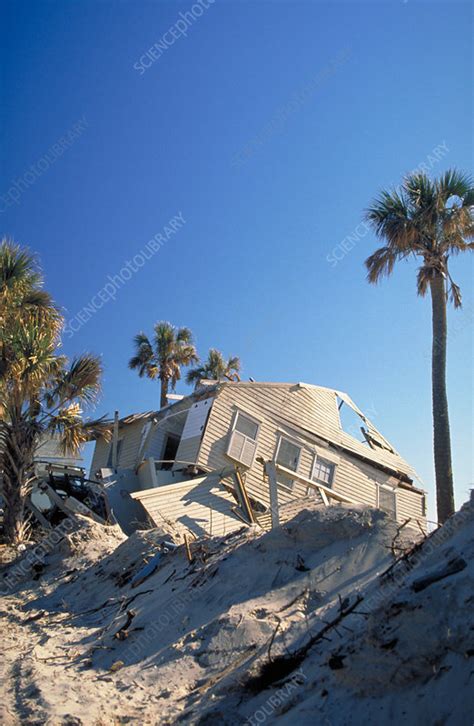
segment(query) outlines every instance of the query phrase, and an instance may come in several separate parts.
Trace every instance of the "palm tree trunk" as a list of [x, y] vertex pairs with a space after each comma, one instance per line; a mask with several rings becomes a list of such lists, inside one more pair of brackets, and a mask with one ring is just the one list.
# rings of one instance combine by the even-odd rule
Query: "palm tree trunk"
[[4, 512], [3, 529], [6, 542], [17, 545], [25, 540], [28, 527], [25, 508], [26, 500], [30, 490], [30, 485], [33, 468], [34, 448], [27, 443], [19, 431], [10, 430], [9, 435], [4, 438], [4, 443], [6, 455], [4, 468], [2, 493], [4, 501]]
[[167, 394], [168, 394], [169, 382], [167, 378], [161, 378], [161, 391], [160, 408], [161, 408], [165, 407], [168, 403]]
[[435, 276], [431, 281], [432, 313], [432, 394], [434, 445], [434, 452], [436, 483], [437, 509], [438, 520], [441, 525], [454, 513], [454, 492], [452, 466], [449, 419], [446, 383], [447, 322], [445, 282], [442, 273], [436, 272]]

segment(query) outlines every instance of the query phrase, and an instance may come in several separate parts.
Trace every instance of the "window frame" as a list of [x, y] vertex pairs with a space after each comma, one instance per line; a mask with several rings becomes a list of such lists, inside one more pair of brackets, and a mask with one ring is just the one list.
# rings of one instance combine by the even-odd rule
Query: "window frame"
[[[232, 425], [230, 433], [233, 433], [236, 429], [237, 423], [240, 415], [249, 420], [257, 426], [257, 430], [256, 434], [255, 439], [251, 439], [256, 443], [258, 442], [262, 421], [254, 416], [243, 409], [237, 408], [234, 413]], [[247, 438], [251, 438], [245, 434], [238, 432]]]
[[[228, 433], [228, 440], [225, 453], [232, 461], [237, 462], [244, 466], [248, 466], [249, 470], [253, 465], [256, 457], [262, 422], [262, 420], [260, 420], [253, 415], [249, 413], [244, 409], [237, 408], [237, 406], [233, 416], [231, 427]], [[254, 444], [254, 450], [252, 460], [249, 465], [244, 464], [244, 462], [239, 459], [235, 458], [228, 453], [231, 446], [233, 434], [236, 433], [242, 436], [247, 440]], [[236, 427], [240, 415], [246, 418], [257, 426], [256, 434], [254, 439], [238, 430], [237, 432]]]
[[[300, 442], [284, 433], [279, 432], [277, 444], [275, 451], [274, 458], [275, 464], [279, 464], [278, 457], [282, 440], [285, 440], [299, 449], [297, 464], [294, 473], [298, 475], [300, 468], [301, 458], [304, 446]], [[279, 481], [279, 477], [284, 477], [287, 479], [291, 479], [286, 474], [282, 474], [277, 471], [277, 482], [278, 486], [283, 488], [287, 491], [294, 492], [295, 480], [290, 480], [292, 483], [290, 487], [288, 485]], [[283, 464], [279, 463], [282, 467]]]
[[[333, 490], [336, 479], [336, 475], [338, 463], [331, 459], [319, 454], [318, 452], [315, 452], [313, 462], [311, 469], [310, 479], [316, 483], [326, 487]], [[329, 464], [332, 468], [332, 475], [329, 483], [320, 480], [315, 478], [314, 474], [318, 459], [323, 462]]]

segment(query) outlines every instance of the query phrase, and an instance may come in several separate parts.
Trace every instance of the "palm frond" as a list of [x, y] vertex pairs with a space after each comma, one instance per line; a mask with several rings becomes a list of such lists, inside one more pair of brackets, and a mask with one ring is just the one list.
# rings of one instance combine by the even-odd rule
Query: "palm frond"
[[82, 417], [82, 413], [77, 405], [73, 405], [62, 409], [49, 419], [47, 428], [46, 430], [53, 436], [59, 436], [59, 446], [60, 450], [63, 455], [76, 455], [85, 443], [102, 437], [107, 441], [111, 441], [112, 433], [113, 423], [104, 417], [93, 420], [83, 421]]
[[456, 169], [449, 169], [437, 180], [435, 185], [438, 198], [443, 208], [451, 197], [458, 197], [463, 201], [466, 197], [470, 199], [474, 192], [474, 181], [471, 175], [460, 171]]
[[431, 281], [433, 280], [436, 274], [436, 271], [434, 267], [430, 265], [423, 265], [418, 269], [417, 276], [417, 290], [419, 295], [423, 297], [425, 296], [430, 286]]
[[201, 379], [205, 378], [206, 372], [203, 366], [198, 366], [200, 367], [193, 368], [187, 371], [185, 379], [187, 384], [190, 385], [196, 384]]
[[450, 278], [449, 295], [449, 299], [453, 304], [455, 308], [462, 308], [462, 296], [460, 287]]
[[182, 327], [177, 330], [176, 337], [176, 342], [178, 343], [193, 344], [193, 336], [192, 331], [186, 327]]
[[155, 358], [153, 348], [148, 338], [144, 332], [140, 332], [135, 336], [133, 340], [136, 352], [135, 355], [130, 358], [128, 365], [130, 369], [134, 370], [138, 369], [139, 377], [144, 377], [145, 375], [150, 378], [155, 378], [158, 372]]
[[42, 283], [42, 276], [36, 258], [29, 250], [21, 248], [11, 240], [4, 238], [0, 244], [0, 294], [18, 285], [24, 288], [30, 288], [39, 287]]
[[435, 209], [436, 201], [436, 187], [428, 176], [423, 173], [415, 173], [407, 176], [403, 181], [403, 190], [410, 205], [416, 209], [421, 209], [425, 211], [431, 208]]
[[57, 401], [59, 405], [63, 405], [69, 402], [82, 402], [87, 404], [91, 404], [95, 402], [100, 391], [100, 383], [103, 371], [101, 362], [99, 357], [89, 354], [74, 358], [70, 365], [69, 369], [64, 369], [57, 375], [56, 386], [48, 393], [50, 403]]
[[393, 251], [392, 247], [381, 247], [365, 260], [365, 265], [367, 269], [367, 278], [370, 283], [376, 284], [385, 276], [389, 276], [392, 272], [399, 255]]

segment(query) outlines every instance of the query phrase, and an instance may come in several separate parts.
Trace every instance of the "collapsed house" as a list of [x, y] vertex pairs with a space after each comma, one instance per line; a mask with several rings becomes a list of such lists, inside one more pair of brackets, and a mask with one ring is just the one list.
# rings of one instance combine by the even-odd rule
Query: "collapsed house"
[[[196, 535], [222, 535], [248, 524], [256, 523], [266, 528], [280, 523], [280, 506], [311, 494], [323, 505], [337, 503], [366, 504], [383, 509], [401, 524], [410, 520], [415, 528], [426, 526], [426, 495], [418, 484], [416, 473], [346, 394], [336, 390], [302, 383], [216, 382], [202, 381], [196, 391], [158, 411], [130, 415], [115, 422], [112, 441], [97, 439], [91, 467], [91, 479], [99, 479], [103, 484], [110, 509], [126, 534], [149, 523], [156, 526], [172, 523]], [[343, 424], [343, 408], [358, 419], [348, 430]]]

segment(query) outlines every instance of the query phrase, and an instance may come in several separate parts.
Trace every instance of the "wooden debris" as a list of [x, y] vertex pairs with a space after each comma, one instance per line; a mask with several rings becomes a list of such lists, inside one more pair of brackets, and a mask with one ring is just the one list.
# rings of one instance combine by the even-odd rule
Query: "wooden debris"
[[185, 543], [186, 553], [189, 563], [193, 563], [193, 557], [191, 551], [190, 545], [187, 534], [184, 534], [184, 539]]
[[120, 628], [114, 635], [114, 637], [120, 640], [125, 640], [128, 636], [128, 629], [136, 614], [135, 610], [127, 610], [127, 617], [125, 622]]
[[46, 610], [41, 610], [36, 613], [24, 619], [22, 622], [24, 624], [28, 623], [33, 622], [41, 618], [46, 614]]
[[159, 563], [163, 556], [163, 553], [160, 551], [153, 556], [149, 561], [132, 579], [131, 584], [131, 588], [137, 587], [156, 571]]

